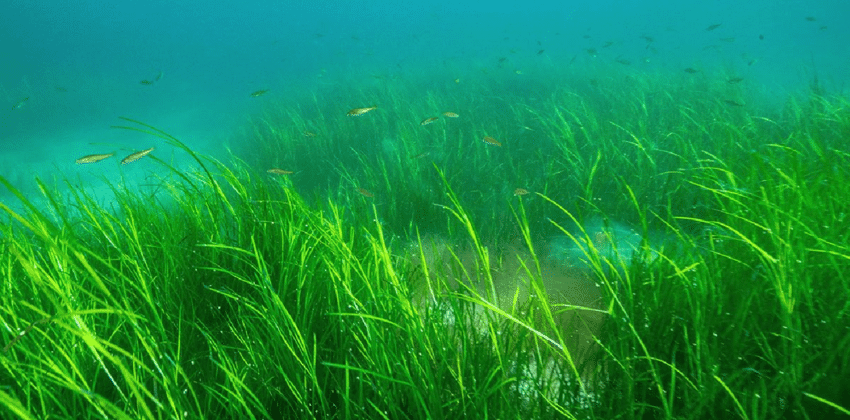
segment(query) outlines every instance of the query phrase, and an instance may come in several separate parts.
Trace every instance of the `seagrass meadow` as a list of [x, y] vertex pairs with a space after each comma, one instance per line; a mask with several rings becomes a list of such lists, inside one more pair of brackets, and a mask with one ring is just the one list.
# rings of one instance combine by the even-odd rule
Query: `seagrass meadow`
[[[730, 84], [722, 74], [678, 77], [601, 68], [588, 75], [486, 74], [414, 82], [397, 80], [326, 87], [296, 99], [267, 96], [262, 109], [245, 120], [226, 155], [202, 156], [163, 127], [129, 118], [116, 119], [116, 134], [147, 139], [157, 149], [134, 163], [150, 173], [145, 187], [102, 179], [110, 194], [97, 194], [66, 177], [37, 183], [40, 194], [25, 194], [7, 180], [0, 240], [0, 417], [12, 419], [530, 419], [798, 419], [850, 418], [850, 100], [816, 86], [771, 101], [749, 82]], [[349, 108], [378, 107], [359, 116], [345, 116]], [[184, 156], [189, 164], [172, 164], [163, 153]]]

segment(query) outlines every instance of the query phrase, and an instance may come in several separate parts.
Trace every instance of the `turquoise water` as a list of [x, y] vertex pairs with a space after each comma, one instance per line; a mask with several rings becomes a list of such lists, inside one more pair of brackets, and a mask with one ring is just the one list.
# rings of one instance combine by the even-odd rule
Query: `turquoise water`
[[[425, 91], [440, 81], [459, 79], [465, 82], [519, 71], [526, 77], [509, 81], [517, 93], [532, 85], [559, 83], [555, 80], [535, 80], [535, 74], [569, 69], [570, 73], [593, 73], [598, 65], [614, 63], [628, 72], [668, 72], [671, 78], [687, 75], [682, 69], [693, 68], [695, 78], [722, 73], [748, 84], [748, 90], [779, 101], [809, 85], [815, 77], [829, 90], [847, 86], [845, 45], [850, 33], [840, 17], [848, 15], [847, 5], [840, 1], [785, 1], [780, 8], [772, 1], [739, 2], [723, 1], [688, 6], [678, 2], [536, 2], [531, 4], [455, 2], [447, 4], [372, 2], [306, 5], [289, 2], [254, 2], [248, 6], [222, 2], [179, 2], [153, 1], [135, 5], [89, 1], [60, 6], [48, 1], [12, 0], [1, 5], [3, 65], [0, 69], [0, 109], [3, 175], [9, 177], [28, 172], [79, 171], [72, 159], [89, 153], [144, 148], [141, 138], [108, 130], [118, 116], [128, 116], [166, 129], [197, 151], [219, 153], [222, 143], [230, 143], [243, 120], [274, 100], [299, 105], [317, 92], [398, 84]], [[255, 98], [250, 93], [268, 89], [268, 94]], [[343, 110], [356, 105], [337, 104]]]
[[[340, 214], [362, 240], [379, 228], [401, 263], [423, 257], [430, 265], [455, 270], [445, 281], [455, 287], [469, 279], [456, 274], [463, 268], [479, 277], [482, 254], [493, 260], [493, 290], [500, 302], [533, 302], [534, 292], [523, 271], [534, 261], [530, 243], [541, 258], [540, 278], [556, 303], [591, 308], [580, 333], [569, 318], [560, 325], [575, 348], [604, 335], [611, 364], [642, 360], [648, 353], [715, 387], [721, 377], [755, 408], [766, 382], [753, 381], [752, 371], [769, 384], [771, 401], [804, 400], [797, 386], [810, 379], [784, 376], [780, 370], [805, 366], [788, 346], [821, 334], [827, 346], [840, 346], [842, 271], [845, 235], [837, 229], [847, 211], [828, 189], [846, 175], [841, 101], [821, 110], [809, 94], [847, 98], [847, 7], [843, 2], [716, 2], [694, 6], [671, 2], [624, 2], [504, 4], [424, 4], [379, 2], [311, 6], [269, 2], [243, 6], [214, 2], [147, 2], [139, 7], [86, 1], [60, 7], [48, 2], [10, 1], [0, 6], [0, 41], [5, 57], [0, 72], [0, 174], [41, 207], [36, 177], [57, 186], [59, 197], [72, 188], [89, 193], [104, 208], [114, 212], [113, 187], [155, 199], [159, 209], [180, 209], [165, 188], [181, 184], [183, 173], [197, 174], [197, 162], [179, 146], [144, 133], [114, 126], [137, 126], [119, 116], [142, 121], [172, 134], [191, 150], [227, 161], [231, 151], [252, 169], [252, 187], [292, 188], [329, 218], [328, 200], [341, 202]], [[532, 369], [560, 360], [549, 355], [537, 364], [504, 364], [526, 404], [534, 404]], [[785, 282], [818, 285], [800, 294], [814, 297], [786, 317], [775, 302]], [[447, 188], [452, 188], [474, 223], [482, 249], [470, 247], [466, 230], [448, 215]], [[810, 381], [807, 390], [837, 401], [838, 378]], [[249, 247], [232, 228], [229, 220], [211, 229], [225, 245]], [[626, 380], [647, 385], [648, 372], [611, 369], [611, 384]], [[210, 244], [176, 233], [174, 249]], [[95, 153], [116, 153], [102, 162], [80, 165], [74, 160]], [[248, 221], [252, 239], [264, 237], [267, 220]], [[120, 159], [153, 146], [152, 155], [124, 166]], [[660, 407], [658, 397], [640, 388], [634, 400]], [[531, 238], [525, 242], [515, 212], [525, 210]], [[433, 242], [420, 255], [411, 243], [417, 232]], [[816, 328], [831, 311], [838, 326], [825, 333]], [[358, 118], [345, 116], [352, 108], [378, 106]], [[20, 206], [4, 188], [0, 199], [16, 210]], [[734, 413], [734, 406], [719, 392], [723, 413]], [[651, 350], [636, 352], [638, 331]], [[476, 305], [470, 319], [478, 322], [486, 311]], [[241, 215], [263, 202], [251, 197]], [[472, 325], [486, 342], [486, 323]], [[572, 214], [556, 209], [543, 195], [563, 205]], [[681, 398], [695, 398], [680, 381]], [[742, 355], [722, 352], [728, 342]], [[236, 191], [221, 193], [239, 203]], [[272, 167], [288, 173], [270, 177]]]

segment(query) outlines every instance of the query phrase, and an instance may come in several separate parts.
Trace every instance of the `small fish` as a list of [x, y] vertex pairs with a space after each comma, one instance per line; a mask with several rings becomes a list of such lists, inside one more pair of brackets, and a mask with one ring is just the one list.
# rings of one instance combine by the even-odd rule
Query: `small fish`
[[592, 57], [596, 57], [597, 55], [597, 50], [594, 48], [588, 48], [584, 50]]
[[411, 159], [414, 160], [420, 159], [426, 157], [430, 155], [430, 152], [423, 152], [412, 157]]
[[303, 133], [304, 136], [307, 137], [316, 137], [317, 135], [317, 134], [308, 130], [305, 130]]
[[727, 99], [723, 99], [725, 100], [721, 100], [725, 103], [732, 106], [741, 107], [745, 106], [745, 104], [738, 102], [734, 100]]
[[436, 121], [440, 118], [436, 117], [430, 117], [420, 122], [420, 125], [423, 126], [434, 123]]
[[689, 67], [687, 68], [685, 68], [684, 71], [690, 74], [694, 74], [699, 72], [699, 70]]
[[454, 83], [458, 84], [460, 83], [460, 79], [458, 78], [457, 77], [454, 81]]
[[731, 84], [735, 84], [739, 83], [745, 79], [742, 77], [732, 77], [727, 80], [727, 83]]
[[274, 168], [267, 170], [268, 173], [282, 175], [289, 175], [294, 173], [294, 172], [277, 168]]
[[613, 41], [606, 41], [602, 46], [602, 48], [607, 48], [615, 44], [614, 43]]
[[154, 147], [151, 147], [151, 148], [141, 151], [133, 153], [121, 160], [122, 165], [130, 163], [135, 161], [145, 156], [150, 153], [154, 150]]
[[815, 22], [817, 19], [815, 17], [811, 16], [807, 16], [806, 18], [805, 16], [805, 20], [811, 22]]
[[643, 35], [639, 37], [643, 39], [648, 43], [650, 43], [654, 42], [654, 38], [650, 36], [646, 35]]
[[374, 194], [370, 191], [364, 188], [359, 188], [358, 187], [357, 192], [365, 197], [370, 198], [374, 198]]
[[545, 49], [540, 49], [537, 53], [537, 55], [542, 55], [545, 51]]
[[525, 189], [521, 188], [516, 188], [514, 191], [513, 195], [516, 196], [521, 196], [529, 194], [529, 191]]
[[459, 114], [452, 112], [443, 112], [442, 115], [448, 118], [459, 118]]
[[267, 93], [270, 90], [258, 90], [256, 91], [251, 93], [250, 96], [253, 97], [259, 97]]
[[712, 31], [720, 27], [723, 24], [713, 24], [711, 25], [710, 25], [704, 30], [708, 31]]
[[158, 81], [162, 79], [163, 75], [163, 71], [159, 71], [157, 75], [153, 80], [149, 80], [145, 79], [140, 81], [140, 84], [145, 85], [151, 85]]
[[76, 164], [84, 164], [95, 163], [111, 157], [115, 155], [115, 152], [105, 154], [93, 154], [84, 156], [77, 159], [75, 161]]
[[12, 107], [13, 111], [15, 109], [20, 109], [29, 99], [29, 97], [26, 97], [21, 100]]
[[487, 144], [499, 147], [503, 146], [502, 145], [500, 142], [493, 138], [488, 136], [486, 136], [483, 138], [483, 142]]
[[346, 115], [349, 116], [360, 116], [373, 110], [377, 109], [377, 106], [371, 106], [373, 107], [356, 108], [349, 110]]
[[630, 65], [631, 63], [629, 60], [621, 58], [618, 58], [614, 60], [617, 62], [623, 65]]

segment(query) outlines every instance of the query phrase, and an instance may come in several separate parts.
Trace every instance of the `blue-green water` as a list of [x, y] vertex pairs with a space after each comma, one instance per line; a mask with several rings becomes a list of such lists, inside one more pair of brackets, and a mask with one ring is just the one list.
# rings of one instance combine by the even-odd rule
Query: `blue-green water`
[[[458, 78], [466, 82], [477, 78], [519, 72], [526, 76], [512, 81], [518, 89], [535, 82], [535, 72], [571, 71], [592, 73], [600, 63], [617, 63], [630, 72], [669, 72], [672, 78], [691, 68], [696, 78], [724, 73], [731, 79], [741, 77], [752, 93], [779, 100], [808, 86], [816, 77], [828, 90], [846, 88], [848, 56], [846, 51], [848, 6], [843, 1], [756, 1], [745, 4], [726, 0], [697, 5], [668, 1], [534, 2], [529, 4], [460, 2], [441, 3], [337, 2], [309, 5], [298, 2], [253, 2], [248, 6], [230, 2], [72, 2], [10, 0], [0, 5], [0, 122], [2, 176], [27, 182], [33, 172], [43, 175], [60, 171], [80, 176], [86, 182], [97, 176], [139, 178], [141, 174], [111, 166], [91, 171], [74, 166], [74, 158], [91, 153], [132, 151], [147, 148], [139, 136], [111, 131], [117, 116], [128, 116], [164, 128], [200, 152], [219, 153], [245, 119], [272, 100], [297, 106], [318, 90], [331, 91], [339, 87], [366, 89], [391, 82], [426, 89], [438, 82]], [[263, 97], [250, 97], [257, 90], [269, 90]], [[355, 106], [339, 103], [340, 110]]]
[[[493, 272], [493, 288], [505, 302], [515, 297], [517, 279], [531, 267], [533, 243], [543, 263], [537, 269], [544, 287], [566, 303], [593, 308], [586, 330], [605, 338], [609, 357], [618, 363], [655, 357], [703, 385], [722, 378], [754, 407], [764, 407], [752, 372], [770, 383], [771, 402], [793, 398], [797, 408], [808, 390], [836, 401], [846, 380], [819, 377], [826, 362], [845, 373], [847, 362], [831, 355], [807, 357], [818, 334], [824, 337], [817, 345], [840, 348], [846, 312], [841, 306], [846, 235], [838, 229], [848, 212], [831, 188], [846, 177], [844, 101], [823, 98], [847, 95], [847, 6], [842, 2], [763, 1], [747, 3], [624, 2], [501, 4], [425, 4], [378, 2], [312, 6], [281, 3], [255, 3], [250, 6], [211, 2], [148, 2], [134, 6], [94, 2], [14, 1], [0, 5], [0, 173], [38, 205], [36, 177], [61, 183], [56, 194], [87, 190], [107, 210], [120, 212], [111, 200], [111, 185], [147, 199], [182, 184], [184, 172], [207, 182], [187, 149], [226, 160], [231, 150], [257, 172], [242, 178], [256, 192], [294, 188], [330, 218], [328, 199], [343, 203], [340, 214], [362, 240], [381, 227], [401, 265], [421, 257], [433, 267], [450, 261], [472, 273]], [[217, 219], [210, 238], [172, 232], [175, 248], [205, 247], [212, 241], [245, 248], [257, 238], [280, 233], [269, 214], [255, 220], [267, 197], [238, 197], [238, 181], [219, 195], [237, 203], [239, 220]], [[647, 390], [647, 371], [623, 369], [610, 372], [634, 383], [637, 397], [625, 407], [661, 405]], [[469, 231], [448, 214], [451, 187], [474, 222], [481, 249], [465, 246]], [[119, 116], [142, 121], [175, 135], [186, 147], [138, 131], [115, 129], [115, 125], [141, 127]], [[80, 165], [74, 160], [95, 153], [116, 153], [103, 163]], [[156, 202], [155, 210], [180, 209], [177, 192]], [[123, 166], [119, 159], [154, 147], [151, 157]], [[724, 413], [735, 412], [723, 392], [711, 395]], [[413, 231], [433, 242], [426, 251], [412, 245]], [[378, 105], [368, 116], [346, 117], [350, 109]], [[817, 377], [785, 376], [784, 370], [800, 371], [813, 368]], [[645, 354], [628, 339], [647, 336]], [[483, 271], [477, 264], [484, 254], [495, 263]], [[684, 407], [700, 406], [701, 387]], [[290, 177], [269, 176], [268, 168], [282, 168]], [[4, 188], [0, 200], [16, 209], [11, 196]], [[439, 115], [440, 122], [421, 126], [419, 120]], [[412, 283], [427, 270], [414, 265]], [[528, 221], [528, 241], [516, 226]], [[22, 329], [5, 326], [9, 338]], [[274, 262], [282, 251], [269, 245]], [[504, 364], [510, 375], [527, 375]], [[680, 382], [678, 395], [692, 395]], [[448, 111], [460, 113], [460, 118], [441, 117]], [[725, 344], [743, 355], [726, 353]], [[534, 294], [526, 286], [522, 300]]]

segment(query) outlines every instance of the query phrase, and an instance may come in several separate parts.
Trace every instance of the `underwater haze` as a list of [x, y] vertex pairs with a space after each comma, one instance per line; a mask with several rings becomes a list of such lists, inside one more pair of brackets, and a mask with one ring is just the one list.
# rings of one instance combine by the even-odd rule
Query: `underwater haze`
[[0, 418], [144, 419], [515, 419], [709, 419], [850, 418], [850, 67], [850, 4], [847, 0], [577, 1], [184, 1], [2, 0], [0, 12]]
[[[528, 77], [515, 79], [512, 83], [525, 84], [534, 72], [570, 68], [591, 68], [596, 63], [621, 63], [632, 71], [678, 74], [688, 67], [700, 71], [695, 77], [718, 72], [741, 78], [768, 101], [773, 94], [780, 98], [816, 80], [833, 89], [846, 89], [850, 28], [841, 23], [850, 18], [850, 6], [841, 1], [719, 1], [691, 3], [652, 1], [538, 2], [522, 3], [430, 2], [256, 2], [242, 3], [213, 1], [69, 2], [9, 0], [0, 5], [0, 43], [3, 53], [0, 88], [4, 172], [75, 170], [68, 163], [82, 152], [143, 147], [126, 135], [108, 130], [118, 116], [132, 117], [168, 129], [193, 147], [214, 153], [244, 117], [258, 110], [268, 98], [296, 103], [318, 87], [377, 85], [387, 78], [423, 83], [487, 72], [526, 72]], [[250, 98], [250, 93], [268, 89], [267, 98]], [[339, 103], [341, 110], [355, 105]], [[154, 84], [139, 84], [160, 77]]]

